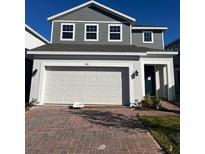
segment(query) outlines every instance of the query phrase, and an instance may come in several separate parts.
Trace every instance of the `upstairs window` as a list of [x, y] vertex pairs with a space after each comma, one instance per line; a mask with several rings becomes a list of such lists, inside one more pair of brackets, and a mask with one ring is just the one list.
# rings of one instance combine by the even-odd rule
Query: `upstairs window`
[[71, 41], [75, 40], [75, 24], [66, 23], [62, 23], [61, 26], [61, 40], [71, 40]]
[[121, 42], [122, 40], [122, 25], [120, 24], [109, 24], [108, 27], [108, 42]]
[[143, 43], [153, 43], [153, 32], [151, 31], [143, 31]]
[[85, 24], [85, 28], [84, 41], [98, 41], [99, 25], [97, 24]]

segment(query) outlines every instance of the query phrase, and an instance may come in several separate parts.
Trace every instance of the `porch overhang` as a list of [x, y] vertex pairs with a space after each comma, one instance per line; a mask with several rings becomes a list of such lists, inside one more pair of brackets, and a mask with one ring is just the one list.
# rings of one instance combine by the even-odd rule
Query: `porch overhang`
[[177, 55], [178, 55], [178, 52], [176, 51], [147, 51], [146, 54], [149, 55], [174, 55], [172, 56]]
[[147, 55], [146, 52], [136, 52], [138, 53], [132, 52], [111, 52], [113, 51], [107, 52], [103, 52], [95, 51], [97, 52], [83, 51], [28, 51], [27, 54], [32, 55], [104, 55], [108, 56], [110, 55], [114, 55], [119, 56], [117, 55], [132, 56], [145, 56]]
[[137, 52], [114, 52], [110, 51], [106, 52], [97, 51], [93, 52], [89, 51], [27, 51], [27, 54], [30, 55], [68, 55], [66, 56], [73, 55], [94, 55], [98, 56], [102, 55], [109, 56], [141, 56], [158, 55], [169, 55], [171, 56], [179, 54], [177, 53], [179, 52], [168, 51], [170, 52], [160, 51], [153, 51]]

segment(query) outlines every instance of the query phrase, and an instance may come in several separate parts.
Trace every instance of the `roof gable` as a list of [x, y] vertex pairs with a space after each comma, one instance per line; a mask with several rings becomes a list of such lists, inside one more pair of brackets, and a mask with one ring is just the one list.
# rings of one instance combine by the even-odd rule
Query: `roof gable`
[[122, 13], [108, 7], [95, 1], [91, 1], [93, 0], [89, 1], [80, 5], [65, 11], [57, 14], [48, 18], [49, 21], [51, 21], [59, 17], [72, 12], [80, 9], [87, 6], [91, 6], [92, 5], [101, 9], [104, 11], [108, 12], [119, 17], [124, 19], [130, 22], [135, 22], [135, 19]]
[[38, 33], [30, 27], [27, 25], [25, 25], [25, 30], [38, 39], [45, 43], [50, 43], [50, 42]]

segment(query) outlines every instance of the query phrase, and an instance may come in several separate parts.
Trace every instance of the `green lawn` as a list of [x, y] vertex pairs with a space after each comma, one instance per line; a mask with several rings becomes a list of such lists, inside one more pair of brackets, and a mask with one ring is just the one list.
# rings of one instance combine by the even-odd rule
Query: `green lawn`
[[[179, 154], [180, 152], [180, 120], [179, 116], [141, 116], [143, 117], [139, 117], [139, 119], [149, 130], [152, 135], [157, 141], [160, 145], [167, 153], [174, 154]], [[170, 150], [172, 146], [172, 150], [170, 152]]]

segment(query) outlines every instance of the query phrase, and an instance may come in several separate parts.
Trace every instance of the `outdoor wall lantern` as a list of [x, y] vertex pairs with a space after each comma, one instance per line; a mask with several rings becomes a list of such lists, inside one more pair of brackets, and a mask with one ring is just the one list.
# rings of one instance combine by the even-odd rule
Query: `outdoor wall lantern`
[[135, 72], [135, 76], [138, 76], [139, 74], [137, 70]]
[[132, 80], [133, 79], [140, 74], [138, 73], [137, 69], [131, 76]]
[[32, 73], [32, 77], [34, 77], [36, 74], [38, 70], [36, 68]]

